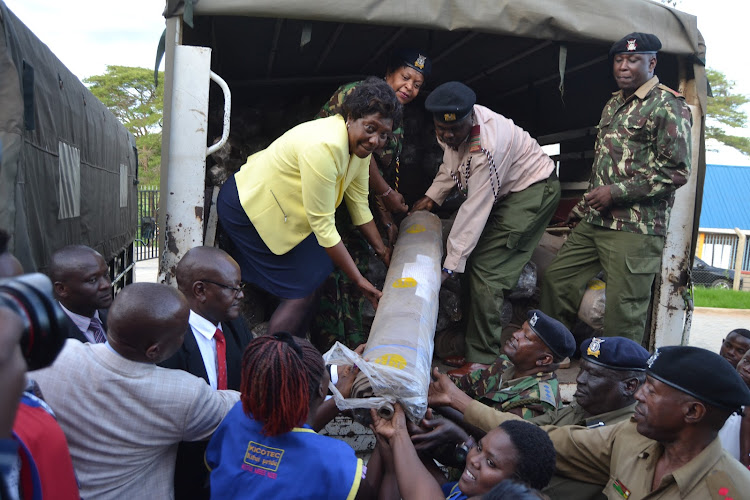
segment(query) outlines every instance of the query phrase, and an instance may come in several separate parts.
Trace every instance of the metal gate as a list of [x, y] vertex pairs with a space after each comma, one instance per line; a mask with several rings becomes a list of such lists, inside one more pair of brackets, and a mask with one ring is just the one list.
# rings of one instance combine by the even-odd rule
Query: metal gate
[[139, 186], [138, 193], [138, 218], [139, 224], [137, 236], [134, 245], [136, 261], [158, 258], [158, 252], [157, 235], [158, 229], [157, 225], [159, 204], [159, 188], [155, 186]]

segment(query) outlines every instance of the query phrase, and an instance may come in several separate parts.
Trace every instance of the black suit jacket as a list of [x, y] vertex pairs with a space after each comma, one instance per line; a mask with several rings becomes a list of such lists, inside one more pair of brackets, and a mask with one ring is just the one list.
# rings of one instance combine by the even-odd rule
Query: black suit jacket
[[[176, 500], [209, 500], [210, 492], [208, 485], [209, 474], [204, 461], [204, 456], [207, 445], [206, 441], [200, 442], [181, 442], [178, 448], [174, 483]], [[241, 362], [244, 349], [253, 337], [242, 318], [222, 323], [222, 330], [225, 336], [226, 348], [227, 381], [228, 389], [239, 390], [241, 383]], [[167, 368], [181, 369], [202, 378], [208, 383], [208, 378], [205, 366], [197, 342], [193, 333], [192, 328], [188, 327], [182, 346], [175, 354], [160, 365]]]
[[[67, 336], [70, 338], [74, 338], [84, 343], [90, 342], [80, 330], [69, 316], [63, 311], [64, 316], [67, 320]], [[108, 309], [98, 309], [99, 316], [103, 326], [105, 333], [107, 330], [107, 319]]]

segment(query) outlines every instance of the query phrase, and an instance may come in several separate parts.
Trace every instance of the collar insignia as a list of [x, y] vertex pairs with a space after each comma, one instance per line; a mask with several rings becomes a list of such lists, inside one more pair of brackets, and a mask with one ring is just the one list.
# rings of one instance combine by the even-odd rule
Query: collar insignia
[[655, 361], [656, 361], [660, 354], [658, 347], [648, 360], [647, 363], [648, 368], [651, 368]]
[[591, 342], [587, 350], [587, 355], [596, 357], [598, 358], [600, 354], [601, 344], [607, 339], [601, 339], [594, 337]]
[[536, 313], [535, 312], [530, 320], [529, 318], [529, 322], [530, 326], [534, 327], [539, 319]]
[[634, 51], [638, 48], [637, 47], [636, 39], [628, 39], [626, 43], [627, 43], [627, 48], [626, 46], [627, 51]]
[[415, 62], [414, 61], [414, 66], [420, 69], [424, 69], [424, 68], [426, 61], [426, 56], [419, 54], [419, 55]]

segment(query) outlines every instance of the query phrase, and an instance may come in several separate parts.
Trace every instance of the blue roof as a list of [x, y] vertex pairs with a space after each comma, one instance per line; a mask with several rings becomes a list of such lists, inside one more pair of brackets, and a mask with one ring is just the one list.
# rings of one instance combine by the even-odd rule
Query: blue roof
[[744, 166], [707, 165], [706, 170], [702, 207], [699, 227], [705, 228], [733, 229], [737, 227], [743, 230], [750, 230], [750, 167]]

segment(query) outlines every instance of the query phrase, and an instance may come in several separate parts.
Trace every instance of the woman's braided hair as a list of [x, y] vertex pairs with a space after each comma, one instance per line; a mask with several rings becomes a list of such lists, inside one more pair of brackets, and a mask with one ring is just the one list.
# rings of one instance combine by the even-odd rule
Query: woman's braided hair
[[294, 337], [285, 331], [276, 334], [258, 337], [249, 343], [243, 355], [242, 366], [241, 400], [245, 413], [250, 417], [263, 423], [263, 434], [273, 436], [283, 434], [304, 423], [308, 416], [310, 403], [319, 387], [325, 370], [321, 354], [317, 350], [309, 341]]

